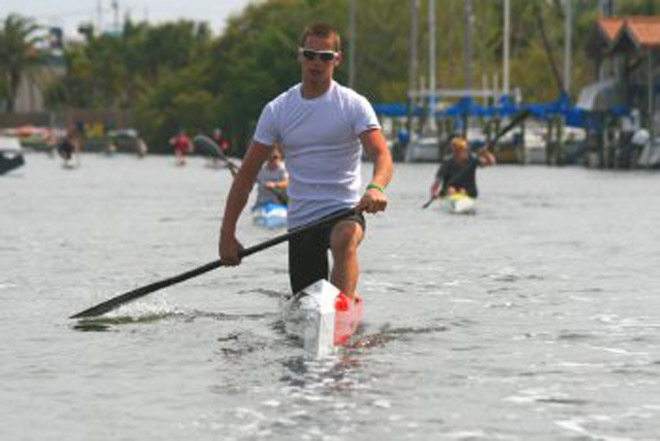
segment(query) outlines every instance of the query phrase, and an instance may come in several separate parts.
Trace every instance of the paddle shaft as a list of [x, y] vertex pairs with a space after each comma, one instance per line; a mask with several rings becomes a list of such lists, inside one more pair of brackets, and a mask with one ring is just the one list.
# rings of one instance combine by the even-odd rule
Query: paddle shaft
[[[530, 114], [530, 110], [524, 110], [516, 115], [505, 127], [500, 130], [490, 142], [483, 147], [483, 150], [487, 151], [494, 147], [499, 140], [507, 133], [517, 125], [523, 120], [527, 118]], [[460, 179], [467, 170], [467, 167], [460, 172], [452, 178], [448, 185], [450, 186], [454, 183]], [[438, 196], [433, 196], [421, 207], [424, 209], [428, 208], [435, 200], [439, 198]]]
[[[74, 319], [98, 316], [115, 309], [126, 303], [172, 285], [176, 284], [226, 265], [222, 261], [218, 259], [186, 272], [138, 288], [110, 299], [104, 302], [73, 315], [70, 318]], [[353, 209], [340, 212], [323, 218], [315, 222], [248, 248], [243, 249], [240, 253], [240, 257], [246, 257], [281, 243], [306, 232], [335, 222], [356, 213], [358, 209]]]

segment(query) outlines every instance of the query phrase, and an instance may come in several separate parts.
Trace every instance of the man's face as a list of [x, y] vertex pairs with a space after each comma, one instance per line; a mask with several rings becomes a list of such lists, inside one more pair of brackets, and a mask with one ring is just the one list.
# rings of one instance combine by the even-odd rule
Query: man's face
[[[341, 54], [337, 54], [335, 59], [328, 61], [324, 61], [317, 56], [314, 60], [309, 60], [299, 53], [299, 59], [301, 63], [303, 82], [321, 83], [330, 81], [333, 75], [334, 69], [339, 63], [341, 59]], [[325, 38], [312, 35], [306, 37], [303, 49], [314, 51], [335, 51], [334, 42], [334, 38], [330, 37]]]
[[277, 163], [282, 160], [282, 154], [277, 151], [273, 151], [270, 156], [269, 159], [271, 162]]
[[465, 148], [453, 146], [452, 145], [453, 159], [459, 162], [465, 161], [468, 157], [468, 150]]

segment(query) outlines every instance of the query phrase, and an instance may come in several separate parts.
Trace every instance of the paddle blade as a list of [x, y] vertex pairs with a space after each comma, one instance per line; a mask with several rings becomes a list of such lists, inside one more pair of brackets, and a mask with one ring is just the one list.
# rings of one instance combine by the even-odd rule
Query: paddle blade
[[435, 197], [431, 197], [422, 207], [422, 209], [425, 209], [429, 207], [437, 198]]
[[531, 115], [530, 110], [526, 109], [517, 114], [504, 128], [502, 128], [488, 144], [486, 149], [491, 150], [504, 135], [506, 134], [519, 124], [525, 119]]
[[193, 138], [193, 143], [196, 147], [201, 148], [205, 150], [210, 152], [224, 162], [234, 177], [238, 171], [239, 166], [231, 161], [220, 148], [216, 142], [212, 139], [207, 136], [203, 135], [198, 135]]
[[183, 281], [212, 270], [224, 265], [220, 260], [216, 260], [184, 273], [165, 279], [158, 281], [122, 294], [90, 308], [73, 315], [69, 318], [73, 319], [93, 317], [101, 315], [116, 309], [124, 304], [153, 292]]

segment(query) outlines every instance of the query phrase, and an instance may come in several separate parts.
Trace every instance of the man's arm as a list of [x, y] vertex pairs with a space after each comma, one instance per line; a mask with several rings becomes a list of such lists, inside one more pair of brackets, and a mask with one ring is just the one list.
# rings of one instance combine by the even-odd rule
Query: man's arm
[[239, 254], [242, 248], [235, 235], [237, 221], [247, 202], [248, 198], [256, 179], [256, 177], [263, 164], [271, 154], [272, 146], [270, 146], [253, 141], [248, 150], [239, 170], [234, 179], [226, 202], [224, 214], [220, 231], [219, 246], [219, 253], [222, 261], [227, 264], [231, 265], [235, 265], [239, 264], [241, 259]]
[[497, 161], [495, 157], [488, 149], [484, 148], [483, 148], [478, 151], [478, 159], [481, 165], [482, 166], [486, 166], [495, 165]]
[[448, 173], [449, 165], [453, 159], [446, 157], [438, 168], [435, 175], [434, 180], [430, 188], [431, 197], [436, 198], [445, 196], [447, 191], [446, 181], [446, 177]]
[[373, 163], [373, 176], [360, 202], [359, 207], [368, 212], [384, 211], [387, 205], [387, 199], [385, 195], [384, 190], [391, 180], [392, 176], [392, 158], [385, 139], [379, 129], [371, 129], [360, 134], [360, 140], [366, 152]]

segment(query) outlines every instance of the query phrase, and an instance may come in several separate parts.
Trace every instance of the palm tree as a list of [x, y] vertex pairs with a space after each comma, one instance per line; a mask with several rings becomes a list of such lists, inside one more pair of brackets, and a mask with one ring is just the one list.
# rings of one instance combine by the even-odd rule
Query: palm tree
[[13, 113], [16, 94], [21, 77], [37, 62], [37, 55], [35, 44], [42, 38], [33, 34], [40, 28], [31, 19], [14, 14], [6, 17], [0, 32], [0, 81], [4, 86], [0, 90], [7, 102], [7, 110]]

